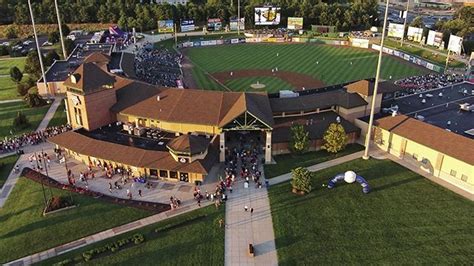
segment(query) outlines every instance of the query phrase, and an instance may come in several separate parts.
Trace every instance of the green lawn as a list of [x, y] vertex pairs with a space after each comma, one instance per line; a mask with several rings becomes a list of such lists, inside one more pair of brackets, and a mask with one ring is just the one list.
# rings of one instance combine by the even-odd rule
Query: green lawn
[[[474, 203], [461, 197], [454, 193], [391, 161], [372, 159], [368, 161], [360, 159], [317, 172], [313, 176], [313, 192], [304, 196], [298, 196], [290, 192], [291, 187], [289, 182], [284, 183], [271, 187], [269, 193], [273, 218], [278, 256], [280, 265], [331, 265], [370, 264], [403, 265], [432, 264], [454, 265], [471, 264], [474, 260]], [[339, 184], [332, 190], [322, 187], [331, 177], [348, 170], [352, 170], [366, 178], [373, 190], [370, 194], [364, 195], [359, 184]]]
[[13, 131], [13, 134], [16, 135], [36, 130], [43, 118], [49, 108], [49, 105], [41, 107], [35, 108], [30, 108], [22, 101], [20, 102], [4, 103], [0, 104], [0, 139], [10, 135], [10, 130], [14, 130], [12, 128], [13, 121], [19, 111], [26, 115], [30, 123], [29, 127], [19, 131]]
[[13, 82], [9, 76], [0, 76], [0, 101], [3, 100], [8, 100], [12, 99], [19, 98], [17, 91], [16, 83], [14, 81]]
[[356, 152], [363, 150], [365, 148], [361, 145], [357, 144], [349, 144], [346, 149], [336, 154], [329, 153], [325, 150], [315, 151], [305, 153], [300, 155], [296, 154], [286, 154], [274, 156], [276, 164], [272, 164], [264, 165], [265, 177], [268, 178], [272, 178], [284, 174], [291, 172], [292, 169], [299, 167], [308, 167], [317, 164], [340, 157]]
[[9, 75], [11, 67], [16, 66], [23, 72], [25, 64], [26, 58], [27, 57], [16, 57], [14, 58], [4, 58], [0, 59], [0, 75]]
[[0, 158], [0, 190], [4, 184], [5, 183], [8, 176], [15, 165], [16, 161], [17, 161], [18, 157], [17, 155], [11, 155], [11, 156]]
[[[55, 258], [44, 261], [40, 265], [49, 265], [69, 258], [74, 260], [74, 263], [80, 263], [91, 265], [224, 265], [224, 229], [219, 227], [218, 223], [219, 219], [224, 218], [224, 206], [217, 211], [214, 206], [209, 206], [189, 213], [180, 215], [174, 218], [131, 232], [62, 255]], [[145, 237], [145, 242], [139, 245], [117, 251], [113, 254], [92, 260], [87, 263], [83, 261], [81, 255], [84, 251], [103, 246], [116, 240], [122, 239], [135, 233], [142, 233]], [[155, 232], [156, 228], [160, 231]]]
[[61, 102], [53, 117], [50, 121], [48, 125], [48, 127], [57, 126], [59, 126], [67, 124], [67, 113], [66, 115], [64, 100], [61, 100]]
[[[21, 178], [10, 195], [5, 205], [0, 210], [0, 263], [4, 263], [27, 255], [45, 250], [80, 238], [101, 231], [148, 216], [149, 212], [142, 210], [108, 203], [89, 197], [74, 194], [73, 197], [79, 207], [43, 217], [43, 197], [41, 185], [25, 178]], [[68, 195], [67, 191], [52, 189], [53, 195]]]
[[238, 78], [227, 81], [225, 84], [227, 87], [234, 91], [260, 91], [251, 88], [250, 85], [255, 84], [258, 82], [267, 86], [263, 89], [261, 91], [267, 91], [270, 93], [275, 93], [281, 90], [290, 89], [294, 87], [283, 80], [277, 77], [249, 77], [247, 78]]
[[[305, 74], [323, 81], [326, 85], [339, 84], [345, 82], [374, 77], [376, 68], [377, 55], [374, 51], [355, 48], [308, 44], [293, 44], [289, 45], [275, 44], [247, 44], [243, 45], [225, 45], [209, 47], [191, 48], [186, 52], [197, 67], [194, 67], [193, 75], [199, 87], [205, 89], [217, 89], [215, 82], [205, 75], [204, 71], [211, 73], [226, 71], [233, 71], [247, 69], [271, 69], [277, 67], [282, 71], [290, 71]], [[391, 75], [395, 79], [426, 73], [429, 71], [385, 55], [382, 66], [382, 78], [388, 79]], [[275, 57], [278, 52], [279, 56]], [[198, 70], [195, 68], [203, 68]]]
[[[409, 41], [405, 41], [405, 43], [403, 47], [400, 46], [400, 41], [396, 41], [391, 39], [385, 39], [385, 45], [392, 48], [414, 55], [416, 55], [427, 60], [444, 67], [446, 63], [446, 56], [442, 56], [437, 54], [434, 54], [431, 50], [433, 49], [427, 48], [423, 49], [415, 46], [411, 46]], [[457, 61], [453, 61], [449, 63], [449, 67], [465, 67], [464, 63]], [[448, 53], [444, 50], [437, 50], [443, 53]]]

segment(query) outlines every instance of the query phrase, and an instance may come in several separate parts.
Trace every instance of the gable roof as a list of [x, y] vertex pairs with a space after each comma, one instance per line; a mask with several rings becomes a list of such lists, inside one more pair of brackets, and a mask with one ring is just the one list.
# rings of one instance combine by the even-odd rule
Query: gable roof
[[226, 124], [246, 111], [251, 111], [253, 115], [271, 126], [273, 123], [273, 119], [269, 103], [266, 94], [257, 94], [230, 92], [223, 92], [187, 89], [164, 89], [154, 96], [125, 108], [120, 112], [125, 114], [171, 122], [216, 126], [220, 127]]
[[[79, 66], [71, 76], [67, 78], [63, 85], [74, 88], [82, 91], [85, 93], [89, 93], [97, 91], [104, 89], [104, 85], [112, 85], [116, 82], [117, 78], [115, 76], [108, 73], [100, 67], [94, 63], [90, 62], [89, 63], [85, 63]], [[72, 80], [75, 79], [75, 82]]]
[[474, 166], [474, 140], [468, 138], [448, 131], [443, 129], [404, 115], [399, 115], [391, 118], [391, 116], [379, 119], [375, 122], [376, 126], [413, 141], [465, 162]]
[[203, 136], [190, 135], [182, 135], [172, 140], [167, 144], [168, 148], [174, 151], [179, 152], [187, 153], [192, 155], [202, 153], [206, 151], [210, 143], [210, 139]]
[[93, 62], [94, 63], [107, 64], [110, 62], [111, 58], [110, 56], [100, 52], [94, 52], [85, 58], [83, 63], [89, 63]]
[[[372, 79], [368, 80], [366, 79], [364, 80], [360, 80], [346, 85], [347, 92], [356, 93], [357, 93], [364, 96], [372, 96], [374, 91], [375, 83], [376, 82]], [[379, 84], [377, 94], [397, 91], [401, 89], [391, 82], [387, 81], [380, 81]]]

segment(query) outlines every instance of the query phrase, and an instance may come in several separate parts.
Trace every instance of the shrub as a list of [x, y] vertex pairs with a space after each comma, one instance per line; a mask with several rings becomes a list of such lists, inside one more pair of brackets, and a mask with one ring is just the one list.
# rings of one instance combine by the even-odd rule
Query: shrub
[[43, 99], [39, 94], [27, 93], [24, 99], [26, 103], [30, 108], [43, 106], [47, 104], [46, 100]]
[[92, 260], [95, 255], [98, 255], [104, 253], [108, 251], [112, 252], [116, 252], [120, 250], [120, 248], [126, 245], [131, 243], [133, 241], [134, 244], [139, 244], [145, 241], [144, 235], [139, 233], [136, 233], [130, 237], [121, 239], [114, 242], [109, 243], [101, 247], [94, 248], [94, 249], [83, 252], [82, 256], [85, 262]]
[[323, 144], [322, 148], [332, 153], [336, 153], [343, 150], [346, 146], [347, 144], [348, 138], [345, 131], [343, 127], [340, 123], [331, 123], [325, 133], [323, 137], [325, 143]]
[[312, 188], [311, 181], [311, 172], [307, 169], [303, 167], [299, 167], [292, 170], [292, 177], [291, 184], [293, 188], [299, 191], [305, 192], [308, 193], [310, 192]]
[[22, 73], [18, 67], [14, 66], [15, 67], [10, 68], [10, 76], [13, 81], [18, 83], [19, 82], [22, 80], [23, 76], [23, 74]]
[[30, 87], [27, 84], [23, 83], [18, 83], [17, 86], [17, 91], [18, 95], [23, 96], [25, 96], [27, 94]]
[[58, 262], [52, 265], [55, 266], [61, 266], [73, 264], [73, 260], [71, 259], [65, 259], [65, 260]]
[[303, 125], [299, 125], [295, 124], [290, 129], [290, 149], [292, 152], [299, 153], [303, 153], [307, 151], [309, 147], [309, 133], [305, 128]]
[[28, 127], [30, 124], [27, 118], [22, 112], [18, 112], [17, 115], [17, 116], [13, 121], [13, 126], [16, 130], [20, 130]]

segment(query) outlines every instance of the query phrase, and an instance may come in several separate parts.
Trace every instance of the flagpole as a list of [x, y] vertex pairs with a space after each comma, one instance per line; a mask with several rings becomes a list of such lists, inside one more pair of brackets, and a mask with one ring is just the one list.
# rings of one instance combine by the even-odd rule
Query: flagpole
[[28, 0], [28, 4], [31, 18], [33, 29], [35, 40], [37, 50], [40, 64], [41, 72], [42, 72], [43, 82], [44, 82], [47, 89], [48, 94], [51, 94], [50, 90], [49, 92], [49, 87], [47, 82], [44, 68], [41, 51], [40, 48], [38, 41], [38, 38], [35, 26], [34, 17], [31, 2], [31, 0]]
[[57, 17], [59, 29], [60, 37], [62, 48], [63, 56], [65, 60], [67, 57], [67, 53], [65, 47], [64, 40], [63, 36], [62, 27], [59, 10], [58, 4], [57, 0], [55, 0], [55, 6]]
[[389, 0], [386, 0], [386, 5], [382, 33], [379, 53], [375, 79], [374, 90], [372, 97], [370, 115], [369, 122], [365, 142], [365, 149], [364, 154], [362, 158], [366, 160], [370, 158], [369, 153], [370, 142], [373, 124], [375, 109], [375, 105], [378, 88], [379, 81], [380, 77], [380, 72], [382, 60], [384, 40], [387, 21], [389, 4]]

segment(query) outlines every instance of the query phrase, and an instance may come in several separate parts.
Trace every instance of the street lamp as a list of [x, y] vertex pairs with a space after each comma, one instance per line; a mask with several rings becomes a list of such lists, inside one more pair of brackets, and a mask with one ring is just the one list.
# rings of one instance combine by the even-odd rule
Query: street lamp
[[369, 152], [370, 142], [373, 124], [374, 115], [375, 111], [375, 106], [376, 98], [380, 76], [380, 71], [382, 60], [384, 40], [385, 33], [387, 21], [389, 4], [389, 0], [386, 0], [386, 5], [383, 25], [380, 46], [375, 80], [374, 89], [372, 97], [371, 107], [369, 121], [365, 142], [365, 149], [364, 154], [362, 158], [366, 160], [369, 159]]
[[57, 0], [55, 0], [55, 6], [57, 17], [59, 29], [60, 37], [62, 48], [63, 56], [65, 60], [67, 57], [67, 53], [65, 47], [64, 40], [63, 36], [62, 27], [59, 10], [58, 5], [58, 4]]

